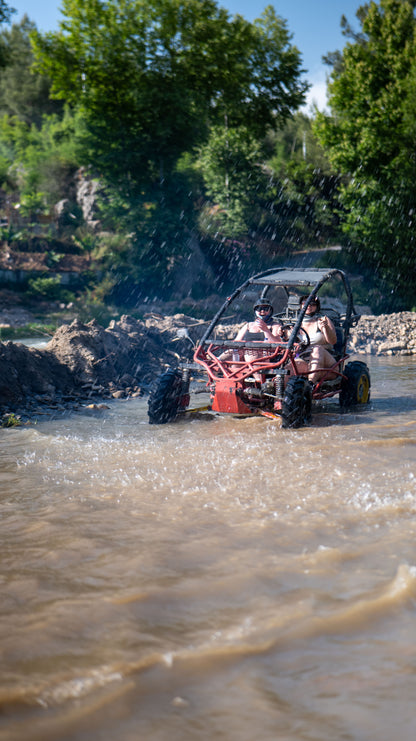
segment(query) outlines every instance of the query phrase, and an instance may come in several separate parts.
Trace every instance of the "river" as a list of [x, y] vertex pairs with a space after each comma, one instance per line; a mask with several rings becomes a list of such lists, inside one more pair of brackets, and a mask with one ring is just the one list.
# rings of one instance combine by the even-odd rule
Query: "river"
[[263, 418], [233, 419], [202, 414], [161, 427], [147, 425], [146, 399], [116, 400], [103, 410], [85, 409], [18, 428], [0, 430], [1, 535], [0, 680], [0, 738], [9, 741], [195, 741], [341, 741], [412, 741], [416, 736], [416, 549], [416, 390], [415, 361], [408, 358], [367, 358], [372, 378], [372, 400], [368, 408], [341, 415], [334, 399], [315, 410], [311, 427], [283, 431], [277, 422]]

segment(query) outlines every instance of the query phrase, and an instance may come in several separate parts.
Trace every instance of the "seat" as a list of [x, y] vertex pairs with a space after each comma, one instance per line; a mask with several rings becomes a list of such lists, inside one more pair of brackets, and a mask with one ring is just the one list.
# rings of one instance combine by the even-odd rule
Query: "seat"
[[339, 326], [335, 326], [336, 334], [337, 338], [336, 342], [333, 347], [332, 354], [338, 361], [345, 353], [345, 338], [343, 329]]
[[297, 318], [300, 310], [300, 296], [293, 294], [289, 294], [286, 309], [283, 318], [289, 320], [293, 320]]

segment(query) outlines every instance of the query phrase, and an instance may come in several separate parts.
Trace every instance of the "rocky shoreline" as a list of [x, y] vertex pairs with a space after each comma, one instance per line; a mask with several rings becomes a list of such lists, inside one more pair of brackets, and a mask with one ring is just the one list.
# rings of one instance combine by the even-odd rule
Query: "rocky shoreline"
[[[86, 406], [99, 407], [109, 399], [136, 397], [147, 393], [154, 378], [170, 365], [176, 365], [191, 354], [189, 340], [178, 338], [177, 329], [186, 328], [194, 341], [199, 340], [207, 324], [184, 314], [165, 316], [153, 313], [147, 315], [142, 322], [125, 314], [119, 321], [111, 321], [106, 329], [94, 320], [86, 324], [76, 320], [59, 328], [44, 349], [35, 349], [16, 342], [0, 342], [0, 425], [5, 425], [12, 415], [26, 421], [40, 414], [54, 413]], [[403, 312], [377, 316], [363, 315], [350, 334], [349, 352], [353, 355], [416, 355], [416, 313]], [[224, 329], [234, 331], [238, 325]]]
[[352, 329], [350, 337], [350, 351], [358, 354], [381, 355], [416, 355], [416, 313], [410, 312], [401, 312], [392, 314], [383, 314], [378, 316], [366, 315], [361, 316], [357, 326]]

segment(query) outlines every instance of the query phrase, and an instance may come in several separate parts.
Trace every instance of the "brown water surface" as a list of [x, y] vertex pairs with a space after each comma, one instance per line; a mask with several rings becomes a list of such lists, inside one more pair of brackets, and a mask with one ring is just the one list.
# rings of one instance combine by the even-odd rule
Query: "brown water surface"
[[162, 427], [147, 425], [146, 399], [113, 402], [108, 410], [82, 412], [41, 422], [35, 426], [0, 431], [0, 589], [0, 738], [9, 741], [193, 740], [260, 741], [413, 740], [416, 736], [416, 460], [416, 382], [414, 361], [405, 358], [369, 359], [373, 397], [369, 408], [341, 415], [334, 399], [315, 410], [312, 427], [283, 431], [277, 422], [261, 418], [239, 419], [203, 415]]

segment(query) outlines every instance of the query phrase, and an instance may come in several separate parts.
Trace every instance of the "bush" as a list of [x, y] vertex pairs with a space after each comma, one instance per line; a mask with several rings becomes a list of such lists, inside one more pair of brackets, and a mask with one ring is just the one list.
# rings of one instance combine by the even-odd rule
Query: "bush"
[[60, 301], [69, 302], [74, 300], [74, 295], [69, 291], [61, 287], [60, 277], [52, 277], [43, 276], [29, 279], [27, 294], [32, 297], [53, 301], [60, 300]]

